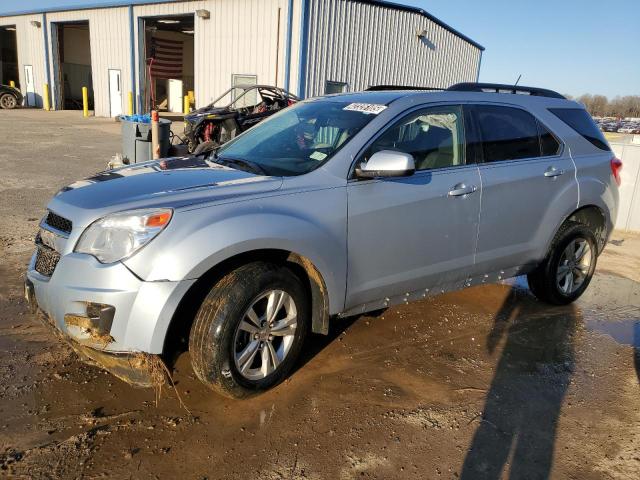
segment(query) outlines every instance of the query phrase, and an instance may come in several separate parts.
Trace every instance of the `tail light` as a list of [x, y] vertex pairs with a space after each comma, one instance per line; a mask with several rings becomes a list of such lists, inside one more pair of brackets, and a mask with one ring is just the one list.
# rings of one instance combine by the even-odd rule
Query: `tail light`
[[621, 160], [616, 157], [613, 157], [610, 162], [612, 174], [618, 186], [622, 185], [621, 184], [621, 179], [620, 172], [622, 168], [623, 165]]

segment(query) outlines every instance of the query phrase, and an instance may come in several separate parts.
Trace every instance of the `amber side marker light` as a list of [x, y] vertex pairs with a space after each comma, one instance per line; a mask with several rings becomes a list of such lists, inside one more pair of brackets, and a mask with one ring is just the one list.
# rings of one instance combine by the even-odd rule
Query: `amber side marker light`
[[155, 214], [148, 217], [145, 225], [148, 227], [164, 227], [168, 223], [172, 216], [171, 212], [163, 212], [161, 213]]
[[612, 174], [618, 186], [622, 185], [621, 184], [621, 178], [620, 173], [622, 169], [623, 165], [621, 160], [616, 157], [612, 157], [611, 162], [610, 161]]

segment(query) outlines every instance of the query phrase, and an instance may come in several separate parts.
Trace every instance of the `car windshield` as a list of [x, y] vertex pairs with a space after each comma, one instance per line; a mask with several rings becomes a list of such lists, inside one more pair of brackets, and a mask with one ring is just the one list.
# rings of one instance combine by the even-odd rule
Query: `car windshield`
[[234, 86], [226, 91], [210, 103], [207, 107], [217, 107], [228, 108], [240, 103], [240, 106], [252, 105], [258, 103], [258, 95], [262, 96], [264, 90], [268, 91], [273, 96], [277, 94], [273, 91], [252, 86]]
[[256, 166], [267, 175], [290, 176], [305, 174], [315, 169], [327, 161], [369, 122], [376, 116], [354, 108], [344, 109], [353, 104], [349, 102], [321, 101], [297, 103], [264, 121], [222, 146], [214, 155], [216, 159], [222, 162], [250, 163]]

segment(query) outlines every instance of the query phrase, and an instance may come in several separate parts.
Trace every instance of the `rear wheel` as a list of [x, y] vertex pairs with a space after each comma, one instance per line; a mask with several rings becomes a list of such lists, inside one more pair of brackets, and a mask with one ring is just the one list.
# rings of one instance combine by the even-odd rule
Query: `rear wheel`
[[309, 329], [310, 319], [309, 304], [306, 291], [300, 279], [289, 269], [279, 265], [263, 262], [256, 262], [241, 267], [222, 278], [212, 289], [199, 309], [190, 333], [189, 346], [193, 368], [199, 379], [215, 390], [228, 396], [240, 398], [268, 389], [285, 379], [295, 364]]
[[0, 107], [4, 109], [12, 109], [16, 107], [17, 106], [17, 102], [16, 98], [12, 95], [8, 93], [1, 96], [0, 97]]
[[558, 232], [553, 241], [546, 258], [536, 269], [528, 275], [528, 281], [530, 288], [536, 297], [542, 301], [557, 305], [561, 305], [571, 303], [581, 296], [588, 286], [595, 270], [597, 259], [597, 243], [593, 231], [585, 225], [574, 222], [567, 222]]

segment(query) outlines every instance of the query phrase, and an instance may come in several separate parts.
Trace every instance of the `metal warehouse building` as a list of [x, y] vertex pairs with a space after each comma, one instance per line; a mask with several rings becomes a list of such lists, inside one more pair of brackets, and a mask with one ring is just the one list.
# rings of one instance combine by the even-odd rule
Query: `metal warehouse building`
[[54, 8], [36, 12], [16, 12], [10, 16], [0, 16], [0, 84], [14, 80], [25, 96], [25, 104], [42, 108], [47, 88], [54, 109], [81, 108], [82, 86], [88, 87], [90, 101], [97, 116], [114, 116], [126, 112], [129, 92], [133, 94], [136, 111], [144, 111], [152, 94], [163, 110], [181, 111], [183, 96], [193, 92], [196, 107], [204, 106], [233, 85], [268, 84], [280, 86], [302, 97], [365, 89], [373, 85], [410, 85], [443, 88], [457, 82], [477, 80], [483, 47], [423, 10], [384, 1], [346, 0], [190, 0], [178, 1], [130, 0], [61, 10]]

